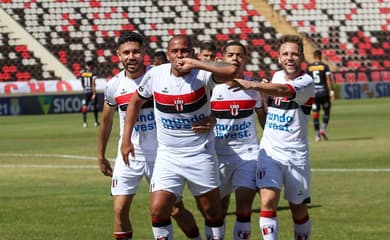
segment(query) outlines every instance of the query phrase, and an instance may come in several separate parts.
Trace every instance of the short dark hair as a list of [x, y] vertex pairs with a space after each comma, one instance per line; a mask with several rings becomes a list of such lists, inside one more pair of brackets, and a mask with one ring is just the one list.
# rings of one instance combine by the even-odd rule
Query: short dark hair
[[247, 50], [246, 48], [241, 42], [237, 41], [231, 41], [227, 43], [223, 46], [222, 51], [223, 55], [224, 54], [226, 53], [226, 49], [231, 46], [238, 46], [242, 48], [243, 48], [245, 56], [247, 54]]
[[86, 62], [86, 66], [90, 67], [94, 67], [95, 64], [94, 61], [90, 60]]
[[323, 57], [322, 56], [322, 54], [321, 50], [316, 50], [313, 52], [313, 56], [319, 58]]
[[118, 47], [124, 43], [129, 42], [135, 42], [139, 43], [143, 48], [144, 44], [144, 39], [142, 35], [136, 32], [130, 32], [126, 31], [128, 32], [123, 32], [119, 37], [117, 41], [117, 45]]
[[163, 51], [156, 51], [153, 55], [153, 57], [161, 59], [164, 63], [167, 63], [168, 61], [166, 55], [167, 54]]
[[191, 37], [189, 35], [179, 34], [178, 35], [174, 35], [168, 42], [168, 50], [169, 48], [169, 47], [172, 41], [178, 39], [184, 39], [186, 40], [188, 44], [188, 48], [192, 49], [193, 47], [193, 43]]
[[205, 50], [207, 50], [215, 52], [217, 51], [216, 45], [212, 42], [208, 41], [204, 41], [200, 43], [199, 48], [200, 51]]
[[281, 45], [283, 45], [285, 43], [293, 43], [297, 44], [299, 53], [301, 53], [303, 57], [304, 54], [303, 41], [301, 37], [297, 35], [293, 35], [287, 34], [289, 35], [283, 35], [279, 40], [279, 44], [278, 48], [280, 49]]

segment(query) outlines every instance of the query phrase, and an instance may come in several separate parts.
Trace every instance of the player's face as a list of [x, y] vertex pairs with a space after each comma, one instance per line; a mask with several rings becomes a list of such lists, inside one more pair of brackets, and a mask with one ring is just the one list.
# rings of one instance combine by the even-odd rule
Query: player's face
[[145, 54], [144, 50], [141, 45], [137, 42], [125, 42], [119, 46], [118, 51], [117, 49], [117, 54], [125, 69], [128, 73], [132, 74], [139, 73], [143, 73], [144, 69], [144, 54]]
[[238, 67], [239, 69], [238, 73], [242, 73], [244, 70], [246, 62], [246, 58], [245, 51], [241, 46], [236, 46], [232, 45], [227, 47], [223, 55], [223, 61], [226, 62], [230, 63]]
[[191, 45], [187, 40], [186, 38], [177, 38], [171, 40], [168, 46], [167, 55], [168, 60], [171, 62], [172, 66], [172, 71], [175, 73], [182, 73], [179, 68], [178, 61], [179, 60], [185, 58], [192, 58], [193, 56], [193, 50]]
[[300, 74], [301, 70], [300, 66], [303, 60], [303, 57], [299, 50], [299, 48], [297, 44], [288, 42], [283, 44], [282, 44], [279, 50], [279, 63], [287, 76], [293, 78], [294, 78]]
[[215, 52], [210, 50], [204, 49], [205, 50], [200, 51], [197, 57], [198, 57], [199, 60], [204, 61], [214, 61], [216, 57], [216, 56]]

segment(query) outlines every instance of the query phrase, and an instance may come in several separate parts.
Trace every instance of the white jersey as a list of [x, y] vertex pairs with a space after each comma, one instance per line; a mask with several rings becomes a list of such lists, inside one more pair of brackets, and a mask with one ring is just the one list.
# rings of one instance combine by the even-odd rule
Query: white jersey
[[214, 85], [212, 78], [212, 73], [194, 68], [190, 73], [183, 77], [176, 77], [171, 74], [171, 64], [169, 63], [154, 67], [146, 73], [138, 88], [138, 93], [140, 97], [148, 99], [154, 96], [155, 106], [155, 115], [157, 127], [157, 131], [158, 147], [177, 154], [198, 151], [205, 148], [206, 144], [214, 141], [213, 137], [213, 133], [198, 134], [192, 131], [192, 124], [197, 122], [210, 115], [210, 106], [208, 102], [211, 89]]
[[[262, 102], [258, 91], [250, 90], [245, 90], [234, 92], [225, 84], [217, 84], [213, 90], [211, 100], [211, 107], [213, 114], [217, 117], [217, 122], [214, 130], [216, 141], [215, 145], [217, 154], [222, 156], [239, 155], [242, 160], [254, 160], [253, 155], [257, 156], [259, 142], [258, 141], [256, 123], [257, 123], [255, 109], [262, 107]], [[223, 161], [223, 157], [219, 159]]]
[[292, 80], [286, 81], [283, 71], [277, 71], [272, 78], [272, 83], [287, 84], [289, 88], [293, 91], [295, 95], [291, 100], [284, 97], [273, 97], [269, 99], [267, 116], [262, 139], [260, 145], [260, 150], [265, 150], [266, 154], [283, 163], [292, 163], [297, 165], [302, 164], [307, 164], [309, 157], [309, 151], [307, 139], [308, 129], [308, 123], [311, 109], [314, 99], [314, 80], [307, 74], [303, 74]]
[[[153, 110], [153, 101], [151, 98], [142, 108], [137, 119], [137, 121], [133, 128], [131, 139], [135, 149], [135, 159], [139, 161], [145, 160], [145, 155], [155, 155], [157, 146], [156, 135], [156, 125]], [[111, 79], [106, 86], [104, 96], [107, 103], [112, 106], [118, 106], [119, 119], [120, 123], [120, 137], [118, 147], [118, 154], [121, 143], [127, 106], [131, 96], [135, 93], [139, 83], [144, 75], [143, 75], [136, 79], [130, 79], [125, 76], [125, 71], [123, 70]]]

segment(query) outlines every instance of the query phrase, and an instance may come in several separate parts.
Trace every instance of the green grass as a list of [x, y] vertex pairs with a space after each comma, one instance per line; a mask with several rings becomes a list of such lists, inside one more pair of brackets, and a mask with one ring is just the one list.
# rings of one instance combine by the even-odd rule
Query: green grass
[[[86, 240], [105, 239], [112, 239], [113, 214], [110, 193], [110, 179], [102, 175], [97, 167], [97, 129], [93, 127], [82, 128], [81, 114], [63, 114], [61, 115], [0, 117], [0, 239], [7, 240], [29, 239], [34, 240], [42, 239], [65, 240], [82, 239]], [[311, 125], [309, 134], [311, 148], [312, 176], [312, 202], [310, 212], [313, 228], [312, 239], [320, 240], [337, 239], [369, 240], [388, 239], [390, 222], [390, 187], [390, 98], [360, 100], [338, 100], [334, 104], [328, 133], [331, 141], [315, 143]], [[147, 183], [143, 182], [133, 203], [131, 215], [135, 239], [152, 239], [149, 217]], [[291, 217], [285, 201], [281, 200], [278, 215], [280, 222], [280, 239], [293, 239]], [[184, 203], [194, 214], [203, 234], [203, 221], [189, 192], [185, 190]], [[252, 225], [252, 239], [261, 239], [258, 227], [258, 197], [253, 206]], [[115, 158], [118, 136], [118, 125], [116, 120], [108, 150], [109, 159]], [[227, 221], [226, 239], [231, 239], [234, 221], [233, 206], [231, 206]], [[175, 239], [186, 239], [175, 224]], [[84, 156], [84, 159], [70, 158], [62, 155]], [[333, 169], [362, 171], [328, 171]], [[367, 169], [377, 169], [383, 171], [363, 171]]]

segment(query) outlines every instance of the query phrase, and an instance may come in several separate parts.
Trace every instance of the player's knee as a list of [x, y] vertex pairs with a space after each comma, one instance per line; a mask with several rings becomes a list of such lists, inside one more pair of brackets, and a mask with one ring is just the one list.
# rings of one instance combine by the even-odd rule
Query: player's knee
[[236, 212], [236, 217], [238, 221], [242, 222], [246, 222], [250, 221], [252, 210], [250, 209], [238, 209]]
[[82, 106], [82, 110], [81, 108], [82, 112], [82, 113], [86, 113], [88, 110], [87, 106]]
[[313, 112], [312, 115], [313, 119], [315, 120], [319, 119], [320, 115], [319, 116], [319, 112]]

